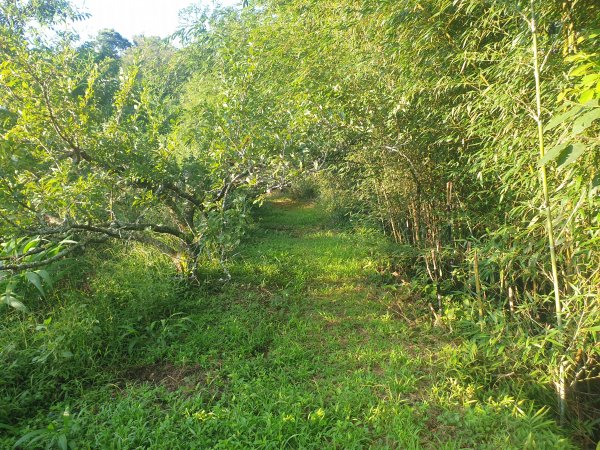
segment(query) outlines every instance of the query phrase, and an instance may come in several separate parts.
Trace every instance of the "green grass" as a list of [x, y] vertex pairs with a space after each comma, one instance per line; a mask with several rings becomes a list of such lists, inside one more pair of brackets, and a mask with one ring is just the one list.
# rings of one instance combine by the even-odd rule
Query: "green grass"
[[10, 448], [24, 435], [23, 448], [59, 447], [115, 449], [244, 448], [340, 448], [456, 449], [461, 448], [573, 448], [561, 430], [526, 397], [510, 396], [510, 391], [478, 385], [470, 376], [459, 377], [453, 365], [462, 357], [469, 343], [431, 327], [427, 320], [421, 320], [408, 291], [389, 287], [380, 271], [388, 259], [391, 244], [376, 231], [365, 229], [331, 229], [323, 212], [315, 205], [278, 198], [261, 208], [255, 229], [228, 266], [232, 281], [219, 281], [223, 274], [206, 269], [206, 287], [191, 291], [178, 283], [169, 262], [139, 246], [119, 250], [106, 262], [104, 253], [89, 258], [81, 270], [85, 280], [64, 281], [54, 298], [39, 305], [37, 314], [5, 313], [0, 326], [0, 361], [7, 369], [0, 386], [0, 448]]

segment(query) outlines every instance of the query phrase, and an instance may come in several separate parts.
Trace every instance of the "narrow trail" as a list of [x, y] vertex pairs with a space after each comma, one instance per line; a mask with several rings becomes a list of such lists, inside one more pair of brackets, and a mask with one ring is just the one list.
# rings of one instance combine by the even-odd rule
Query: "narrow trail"
[[380, 447], [385, 448], [418, 448], [423, 440], [422, 434], [429, 427], [425, 405], [419, 404], [417, 392], [422, 362], [415, 349], [418, 338], [394, 313], [396, 301], [381, 284], [381, 278], [377, 272], [378, 264], [385, 260], [388, 242], [377, 233], [368, 230], [348, 232], [331, 229], [321, 211], [309, 204], [299, 204], [282, 199], [274, 202], [263, 212], [259, 228], [240, 256], [240, 262], [232, 266], [232, 274], [239, 283], [246, 277], [250, 287], [259, 280], [269, 307], [282, 313], [282, 320], [263, 354], [273, 383], [279, 387], [272, 394], [280, 400], [277, 407], [284, 421], [303, 423], [296, 436], [290, 435], [288, 445], [301, 448], [330, 446], [338, 448]]

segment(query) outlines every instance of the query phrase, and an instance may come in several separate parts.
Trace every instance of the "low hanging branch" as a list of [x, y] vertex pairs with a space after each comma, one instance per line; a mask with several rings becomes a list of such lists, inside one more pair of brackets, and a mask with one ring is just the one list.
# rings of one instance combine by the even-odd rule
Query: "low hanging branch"
[[[95, 243], [99, 241], [97, 240], [88, 239], [88, 240], [75, 244], [62, 250], [55, 255], [38, 261], [20, 263], [16, 264], [4, 264], [0, 265], [0, 271], [13, 271], [18, 272], [28, 270], [37, 269], [58, 261], [68, 256], [77, 250], [80, 249], [93, 242]], [[24, 257], [26, 255], [21, 255], [20, 258]], [[45, 249], [42, 251], [47, 251], [50, 249]], [[31, 254], [27, 255], [31, 257]]]
[[[41, 246], [30, 250], [20, 255], [0, 257], [0, 261], [12, 261], [8, 263], [0, 264], [0, 271], [23, 271], [43, 267], [66, 257], [70, 255], [77, 250], [92, 244], [104, 243], [111, 238], [123, 240], [133, 240], [153, 245], [171, 256], [177, 254], [177, 251], [158, 239], [154, 239], [144, 235], [147, 232], [173, 236], [181, 241], [185, 247], [190, 248], [194, 247], [194, 236], [190, 233], [185, 233], [173, 227], [161, 224], [141, 223], [123, 223], [116, 222], [108, 224], [93, 225], [89, 224], [72, 224], [57, 227], [32, 230], [27, 234], [31, 236], [41, 236], [46, 238], [53, 237], [55, 241], [49, 241], [47, 245]], [[34, 261], [24, 261], [31, 257], [45, 253], [49, 253], [62, 243], [56, 239], [66, 240], [70, 236], [82, 233], [88, 234], [87, 239], [80, 235], [80, 241], [61, 250], [57, 254]]]

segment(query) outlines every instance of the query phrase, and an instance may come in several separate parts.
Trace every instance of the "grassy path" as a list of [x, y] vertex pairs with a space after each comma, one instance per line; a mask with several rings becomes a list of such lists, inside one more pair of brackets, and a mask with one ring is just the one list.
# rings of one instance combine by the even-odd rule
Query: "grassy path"
[[396, 449], [513, 448], [568, 448], [552, 422], [509, 397], [481, 395], [478, 385], [456, 377], [460, 343], [451, 341], [425, 323], [418, 324], [406, 319], [411, 304], [385, 286], [376, 269], [388, 252], [386, 240], [375, 232], [328, 229], [324, 215], [314, 206], [294, 203], [281, 199], [264, 208], [257, 228], [229, 268], [234, 281], [174, 306], [167, 318], [147, 326], [143, 345], [127, 344], [131, 354], [126, 367], [108, 369], [105, 381], [83, 388], [81, 395], [68, 399], [74, 419], [64, 434], [75, 448], [146, 448], [169, 449], [200, 448], [290, 448], [315, 449], [392, 448]]

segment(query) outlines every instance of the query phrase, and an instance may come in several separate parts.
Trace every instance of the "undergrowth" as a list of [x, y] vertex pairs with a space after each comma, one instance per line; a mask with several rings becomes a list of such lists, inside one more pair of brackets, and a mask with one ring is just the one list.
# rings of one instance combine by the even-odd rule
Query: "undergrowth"
[[205, 266], [202, 287], [183, 287], [167, 258], [136, 245], [108, 248], [89, 254], [63, 269], [63, 276], [47, 299], [28, 299], [29, 313], [4, 310], [0, 326], [0, 448], [9, 448], [227, 448], [422, 448], [443, 449], [466, 448], [576, 448], [567, 434], [543, 407], [548, 387], [523, 371], [506, 372], [501, 355], [513, 349], [500, 343], [500, 339], [471, 330], [459, 320], [435, 325], [429, 319], [416, 287], [400, 283], [388, 264], [393, 247], [374, 227], [332, 228], [324, 210], [309, 203], [297, 203], [285, 198], [274, 198], [258, 212], [258, 224], [227, 267], [231, 281], [217, 267]]

